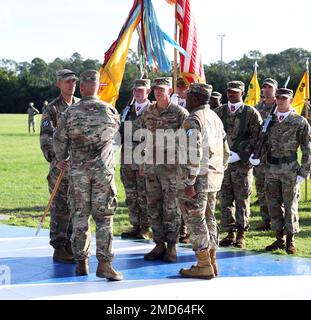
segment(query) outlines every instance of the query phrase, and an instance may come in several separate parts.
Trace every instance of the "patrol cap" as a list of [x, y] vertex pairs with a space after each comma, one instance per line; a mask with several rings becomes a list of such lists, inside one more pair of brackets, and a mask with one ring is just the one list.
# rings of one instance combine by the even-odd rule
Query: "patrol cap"
[[278, 86], [278, 82], [275, 80], [271, 78], [266, 78], [263, 82], [262, 86], [264, 86], [266, 84], [272, 87], [273, 87], [277, 88]]
[[289, 99], [293, 98], [293, 90], [286, 88], [281, 88], [276, 91], [276, 97], [282, 97], [291, 98]]
[[176, 81], [176, 86], [179, 87], [188, 87], [188, 85], [185, 81], [183, 77], [178, 77]]
[[227, 83], [227, 90], [236, 91], [243, 91], [244, 93], [245, 89], [245, 84], [241, 81], [231, 81]]
[[99, 82], [100, 75], [98, 71], [96, 70], [87, 70], [82, 73], [81, 72], [80, 78], [80, 82], [88, 81], [93, 82]]
[[57, 80], [72, 80], [70, 79], [78, 80], [78, 78], [75, 73], [75, 72], [72, 71], [68, 69], [61, 69], [56, 72]]
[[197, 93], [205, 95], [209, 97], [211, 96], [212, 90], [213, 89], [212, 85], [201, 83], [191, 83], [187, 92], [188, 93]]
[[34, 104], [35, 103], [31, 102], [30, 101], [29, 106], [34, 106]]
[[153, 87], [159, 87], [164, 88], [168, 87], [171, 88], [172, 86], [172, 78], [170, 77], [163, 77], [159, 78], [155, 78], [154, 80], [154, 84]]
[[136, 79], [134, 82], [133, 90], [135, 88], [140, 89], [145, 88], [149, 89], [150, 87], [150, 79]]
[[213, 91], [211, 95], [211, 98], [220, 99], [222, 98], [222, 94], [216, 91]]

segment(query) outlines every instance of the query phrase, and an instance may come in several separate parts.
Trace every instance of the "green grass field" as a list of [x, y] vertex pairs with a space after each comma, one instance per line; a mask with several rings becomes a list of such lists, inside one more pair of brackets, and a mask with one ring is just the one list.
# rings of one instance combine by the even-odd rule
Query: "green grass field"
[[[9, 217], [0, 221], [0, 222], [13, 225], [37, 227], [40, 217], [43, 213], [49, 199], [46, 177], [48, 173], [48, 164], [43, 157], [40, 149], [39, 140], [39, 128], [40, 116], [37, 116], [37, 132], [34, 134], [28, 134], [27, 120], [27, 115], [16, 115], [0, 114], [0, 217]], [[296, 239], [298, 250], [297, 256], [311, 257], [311, 201], [304, 201], [305, 196], [304, 185], [302, 185], [302, 199], [300, 203], [300, 222], [301, 230]], [[252, 204], [251, 228], [247, 236], [247, 247], [249, 250], [260, 251], [274, 240], [274, 235], [273, 231], [260, 232], [253, 230], [261, 221], [259, 214], [259, 207]], [[116, 185], [117, 183], [119, 207], [114, 219], [114, 234], [118, 235], [130, 225], [128, 220], [125, 202], [124, 190], [119, 175], [119, 166], [116, 167]], [[311, 199], [311, 185], [309, 180], [308, 191], [308, 199]], [[49, 217], [48, 216], [43, 226], [48, 229], [49, 223]], [[219, 223], [220, 214], [217, 208], [216, 215]], [[255, 193], [253, 191], [252, 202], [255, 202]], [[287, 254], [280, 250], [275, 254]], [[225, 233], [221, 233], [221, 238], [224, 234]]]

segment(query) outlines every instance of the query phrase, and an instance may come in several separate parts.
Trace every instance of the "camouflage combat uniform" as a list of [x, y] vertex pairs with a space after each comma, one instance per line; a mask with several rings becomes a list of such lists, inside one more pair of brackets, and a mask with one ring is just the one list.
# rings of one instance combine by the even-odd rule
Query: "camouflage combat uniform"
[[[172, 155], [173, 159], [166, 159], [169, 152], [167, 143], [157, 142], [156, 137], [156, 132], [158, 131], [171, 129], [172, 132], [176, 132], [181, 127], [183, 122], [189, 113], [183, 108], [172, 103], [170, 103], [167, 109], [162, 110], [157, 107], [157, 103], [153, 103], [144, 112], [142, 116], [142, 127], [148, 129], [153, 138], [153, 144], [145, 149], [147, 159], [152, 159], [152, 164], [145, 164], [144, 171], [146, 178], [147, 202], [149, 219], [152, 229], [155, 243], [175, 243], [178, 241], [181, 219], [180, 214], [177, 209], [176, 196], [176, 179], [177, 173], [176, 152]], [[158, 164], [156, 155], [164, 154], [163, 164]]]
[[[307, 178], [310, 172], [311, 160], [311, 129], [306, 119], [292, 112], [280, 123], [276, 116], [268, 133], [264, 154], [267, 165], [265, 177], [265, 187], [267, 203], [271, 217], [272, 228], [278, 233], [279, 232], [289, 235], [295, 234], [299, 232], [299, 226], [298, 205], [300, 190], [300, 186], [296, 181], [297, 175]], [[301, 165], [297, 162], [297, 153], [299, 146], [302, 152]]]
[[[190, 113], [188, 117], [184, 122], [183, 127], [186, 131], [189, 137], [197, 132], [198, 136], [194, 144], [189, 143], [188, 152], [194, 154], [199, 153], [201, 157], [199, 158], [197, 163], [189, 160], [186, 164], [179, 164], [178, 180], [182, 183], [178, 183], [178, 202], [187, 226], [190, 232], [190, 239], [194, 251], [205, 249], [216, 249], [218, 245], [218, 241], [217, 224], [215, 216], [216, 196], [221, 187], [224, 173], [229, 155], [229, 150], [222, 122], [216, 114], [210, 109], [209, 105], [201, 105]], [[195, 181], [194, 185], [196, 192], [195, 197], [189, 197], [185, 194], [184, 190], [188, 180], [192, 183]]]
[[91, 214], [96, 224], [96, 255], [98, 260], [111, 261], [113, 257], [112, 243], [113, 233], [113, 216], [117, 207], [116, 190], [114, 182], [114, 175], [115, 165], [112, 144], [112, 140], [119, 127], [119, 116], [116, 109], [94, 97], [83, 97], [80, 101], [66, 110], [61, 116], [58, 127], [54, 135], [54, 150], [59, 161], [66, 159], [70, 156], [69, 182], [70, 196], [70, 207], [73, 223], [72, 245], [75, 259], [82, 261], [88, 258], [91, 253], [91, 235], [89, 221]]
[[[260, 214], [262, 218], [264, 226], [265, 225], [269, 225], [271, 219], [268, 211], [268, 207], [266, 201], [264, 188], [265, 182], [265, 176], [266, 164], [263, 158], [264, 157], [261, 157], [261, 161], [259, 165], [254, 167], [254, 171], [256, 190], [259, 204], [260, 208]], [[267, 104], [264, 102], [257, 104], [255, 107], [256, 109], [260, 114], [264, 122], [268, 116], [273, 108], [274, 104], [275, 106], [275, 101], [271, 104]]]
[[[40, 135], [40, 141], [41, 149], [45, 158], [50, 164], [49, 173], [47, 177], [48, 182], [49, 192], [52, 193], [60, 171], [57, 167], [57, 161], [53, 147], [53, 134], [57, 127], [61, 112], [63, 112], [67, 109], [68, 105], [61, 95], [49, 103], [45, 109], [42, 115]], [[72, 225], [70, 219], [70, 214], [68, 206], [68, 174], [65, 172], [51, 207], [50, 214], [50, 244], [55, 248], [69, 244], [72, 231]], [[73, 103], [74, 103], [80, 100], [73, 96]]]
[[[133, 157], [134, 150], [140, 142], [138, 141], [134, 141], [131, 135], [131, 144], [127, 144], [126, 140], [130, 138], [127, 136], [121, 150], [121, 179], [125, 189], [126, 197], [126, 202], [129, 212], [129, 219], [131, 224], [138, 229], [149, 229], [149, 223], [147, 213], [146, 184], [144, 175], [141, 175], [139, 165], [135, 161]], [[137, 116], [135, 109], [135, 104], [126, 107], [130, 109], [124, 111], [120, 118], [126, 117], [123, 126], [131, 125], [133, 134], [141, 128], [141, 115]], [[124, 153], [132, 154], [132, 164], [124, 163]], [[149, 101], [145, 108], [149, 107], [150, 103]]]
[[234, 163], [230, 163], [225, 173], [220, 193], [221, 215], [221, 219], [224, 230], [228, 232], [235, 232], [236, 230], [245, 231], [249, 229], [250, 203], [250, 197], [252, 190], [252, 166], [248, 160], [253, 150], [258, 138], [262, 121], [260, 114], [256, 109], [243, 104], [235, 113], [231, 113], [227, 104], [225, 104], [215, 110], [223, 122], [227, 137], [230, 150], [239, 154], [241, 160]]
[[40, 113], [39, 110], [38, 110], [32, 106], [29, 106], [27, 110], [28, 116], [28, 131], [30, 134], [31, 128], [31, 126], [34, 133], [35, 131], [35, 115], [39, 114]]

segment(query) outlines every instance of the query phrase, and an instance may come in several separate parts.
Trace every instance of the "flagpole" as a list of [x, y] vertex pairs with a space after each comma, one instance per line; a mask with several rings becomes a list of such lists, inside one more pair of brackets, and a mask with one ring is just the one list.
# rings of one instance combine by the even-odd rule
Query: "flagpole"
[[[307, 121], [308, 121], [309, 115], [308, 116], [309, 100], [310, 96], [309, 87], [309, 58], [307, 58], [306, 65], [306, 91], [305, 108], [305, 116]], [[305, 181], [305, 201], [308, 201], [308, 176]]]
[[[177, 84], [177, 50], [178, 49], [174, 48], [174, 71], [173, 78], [174, 88], [174, 92], [176, 92]], [[174, 41], [177, 42], [177, 22], [176, 18], [177, 14], [177, 0], [174, 5], [175, 9], [174, 16], [175, 14], [174, 18], [175, 24], [174, 22], [175, 27], [174, 34]]]
[[[257, 66], [258, 68], [257, 60], [255, 60], [254, 69], [254, 71], [256, 75], [256, 79], [258, 79], [257, 74]], [[254, 102], [254, 106], [256, 106], [257, 91], [257, 86], [255, 83], [255, 89]]]

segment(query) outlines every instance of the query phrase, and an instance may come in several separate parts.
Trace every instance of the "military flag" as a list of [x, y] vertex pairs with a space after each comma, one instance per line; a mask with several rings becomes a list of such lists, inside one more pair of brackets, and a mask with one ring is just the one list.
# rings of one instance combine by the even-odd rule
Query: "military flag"
[[188, 54], [159, 27], [156, 15], [151, 0], [135, 0], [132, 8], [119, 34], [117, 39], [111, 46], [105, 54], [104, 62], [100, 69], [100, 88], [98, 94], [100, 99], [109, 102], [114, 106], [119, 96], [119, 91], [123, 77], [129, 48], [133, 32], [137, 28], [143, 51], [145, 55], [145, 60], [149, 68], [163, 72], [167, 72], [171, 70], [171, 63], [165, 52], [165, 45], [164, 41], [168, 42], [181, 52], [186, 55]]
[[[308, 63], [308, 59], [307, 61], [306, 68], [296, 91], [294, 97], [292, 104], [293, 108], [295, 108], [297, 114], [301, 115], [302, 112], [306, 103], [307, 106], [309, 102], [309, 76]], [[307, 118], [308, 116], [307, 111], [305, 115]]]
[[250, 106], [254, 106], [258, 104], [260, 100], [260, 87], [257, 76], [257, 69], [258, 65], [256, 60], [254, 67], [254, 72], [248, 88], [248, 91], [246, 97], [244, 101], [245, 104]]
[[180, 54], [180, 73], [184, 79], [187, 83], [191, 83], [196, 82], [205, 83], [205, 78], [204, 71], [201, 54], [198, 42], [198, 36], [195, 18], [191, 9], [191, 0], [167, 0], [167, 2], [171, 4], [175, 4], [175, 15], [176, 23], [179, 29], [179, 45], [188, 53], [189, 57], [187, 57], [184, 55]]

